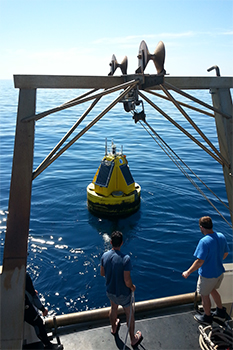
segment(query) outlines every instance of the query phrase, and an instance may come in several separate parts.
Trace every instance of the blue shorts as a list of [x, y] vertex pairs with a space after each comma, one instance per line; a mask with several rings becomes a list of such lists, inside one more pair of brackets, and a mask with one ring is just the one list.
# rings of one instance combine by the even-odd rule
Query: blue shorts
[[108, 293], [106, 293], [110, 301], [114, 302], [115, 304], [120, 305], [125, 308], [125, 307], [129, 307], [131, 302], [131, 294], [129, 294], [129, 296], [122, 295], [118, 296], [115, 295], [107, 292]]

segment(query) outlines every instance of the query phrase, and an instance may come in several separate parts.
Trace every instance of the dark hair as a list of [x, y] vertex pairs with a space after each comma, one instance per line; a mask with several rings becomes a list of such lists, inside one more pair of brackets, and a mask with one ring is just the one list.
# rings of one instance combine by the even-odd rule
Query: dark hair
[[203, 216], [205, 217], [201, 217], [199, 220], [199, 225], [206, 229], [212, 229], [213, 225], [212, 220], [209, 216]]
[[123, 236], [121, 232], [119, 231], [114, 231], [111, 236], [112, 245], [115, 249], [116, 248], [120, 247], [123, 241]]

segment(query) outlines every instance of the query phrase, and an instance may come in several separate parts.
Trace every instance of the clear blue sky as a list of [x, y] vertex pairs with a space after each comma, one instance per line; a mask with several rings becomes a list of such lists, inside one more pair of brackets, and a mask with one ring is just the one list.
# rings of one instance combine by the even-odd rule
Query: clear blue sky
[[[218, 65], [222, 76], [233, 76], [233, 0], [96, 0], [0, 0], [0, 79], [12, 79], [13, 74], [58, 74], [81, 75], [107, 75], [110, 70], [109, 64], [114, 53], [119, 63], [123, 60], [124, 56], [128, 56], [128, 73], [134, 73], [138, 66], [137, 54], [141, 40], [146, 40], [149, 51], [153, 53], [160, 39], [164, 42], [166, 50], [165, 69], [171, 75], [215, 75], [214, 72], [207, 73], [207, 68], [213, 65]], [[145, 72], [152, 74], [156, 73], [154, 65], [150, 62]], [[115, 74], [121, 74], [119, 68]]]

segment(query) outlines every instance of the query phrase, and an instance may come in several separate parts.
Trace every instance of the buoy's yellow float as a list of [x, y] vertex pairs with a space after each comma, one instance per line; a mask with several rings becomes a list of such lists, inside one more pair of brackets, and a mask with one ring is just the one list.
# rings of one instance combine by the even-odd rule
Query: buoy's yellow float
[[91, 183], [87, 187], [87, 196], [88, 208], [90, 212], [98, 216], [109, 217], [126, 217], [136, 212], [140, 206], [140, 200], [141, 188], [139, 184], [135, 183], [129, 168], [126, 156], [122, 153], [116, 153], [116, 147], [112, 141], [112, 152], [107, 154], [107, 144], [106, 147], [105, 156], [102, 160], [100, 165]]

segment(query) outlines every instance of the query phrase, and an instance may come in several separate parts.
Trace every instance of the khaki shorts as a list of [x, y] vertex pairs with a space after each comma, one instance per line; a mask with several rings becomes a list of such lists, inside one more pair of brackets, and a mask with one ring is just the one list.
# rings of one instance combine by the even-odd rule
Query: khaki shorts
[[214, 289], [218, 289], [220, 286], [224, 276], [224, 273], [217, 278], [206, 278], [202, 276], [199, 275], [199, 277], [197, 283], [197, 292], [200, 294], [205, 296], [210, 294]]

